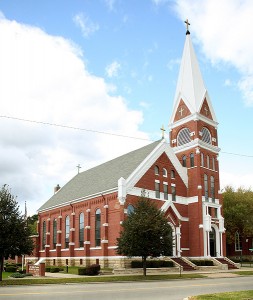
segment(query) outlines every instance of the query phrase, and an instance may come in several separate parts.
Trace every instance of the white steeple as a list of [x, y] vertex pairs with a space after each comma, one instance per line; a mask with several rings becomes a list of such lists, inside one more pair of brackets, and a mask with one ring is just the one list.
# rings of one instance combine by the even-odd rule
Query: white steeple
[[170, 122], [171, 125], [175, 120], [175, 116], [177, 112], [180, 101], [183, 100], [185, 104], [189, 110], [191, 115], [196, 113], [200, 113], [204, 100], [206, 100], [208, 104], [213, 121], [217, 122], [215, 114], [206, 88], [203, 80], [197, 59], [191, 40], [189, 31], [187, 26], [186, 38], [181, 63], [177, 85], [174, 101], [172, 114]]

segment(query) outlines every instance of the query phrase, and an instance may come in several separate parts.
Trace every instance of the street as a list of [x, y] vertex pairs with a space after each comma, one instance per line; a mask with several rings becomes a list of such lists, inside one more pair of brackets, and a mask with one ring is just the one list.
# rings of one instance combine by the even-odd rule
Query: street
[[11, 299], [9, 300], [48, 299], [52, 300], [57, 299], [65, 300], [73, 299], [77, 300], [81, 299], [98, 300], [98, 299], [109, 300], [113, 299], [118, 300], [124, 299], [138, 300], [143, 299], [147, 300], [151, 299], [160, 300], [168, 299], [173, 300], [181, 300], [188, 296], [202, 294], [223, 292], [230, 291], [248, 290], [253, 289], [253, 277], [238, 277], [231, 278], [197, 279], [162, 281], [138, 282], [99, 283], [80, 284], [44, 285], [18, 286], [0, 287], [0, 300]]

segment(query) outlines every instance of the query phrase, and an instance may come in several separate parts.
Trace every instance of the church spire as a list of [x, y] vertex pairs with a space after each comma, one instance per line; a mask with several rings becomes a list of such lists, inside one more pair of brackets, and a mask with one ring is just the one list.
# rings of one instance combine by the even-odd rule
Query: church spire
[[[209, 118], [215, 122], [217, 122], [215, 114], [204, 83], [195, 52], [192, 43], [190, 35], [189, 28], [190, 23], [189, 23], [188, 18], [185, 22], [186, 26], [186, 38], [180, 68], [177, 85], [174, 101], [173, 108], [173, 112], [171, 117], [170, 124], [176, 121], [189, 115], [197, 114], [201, 113], [202, 108], [204, 100], [206, 100], [209, 112]], [[184, 114], [181, 112], [180, 114], [180, 101], [182, 105], [182, 100], [185, 106], [184, 109]]]

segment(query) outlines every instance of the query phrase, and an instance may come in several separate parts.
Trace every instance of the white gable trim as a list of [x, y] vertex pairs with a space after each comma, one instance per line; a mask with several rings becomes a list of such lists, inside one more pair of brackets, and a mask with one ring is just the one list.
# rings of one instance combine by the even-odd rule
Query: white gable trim
[[130, 189], [134, 187], [134, 186], [138, 181], [147, 171], [162, 154], [164, 151], [168, 157], [171, 161], [177, 172], [182, 179], [187, 188], [188, 186], [188, 180], [187, 169], [183, 167], [182, 166], [172, 149], [165, 139], [162, 139], [160, 143], [157, 146], [141, 163], [130, 175], [126, 180], [126, 183], [127, 191]]
[[165, 202], [161, 208], [162, 211], [166, 212], [169, 208], [170, 206], [177, 217], [180, 221], [189, 221], [189, 218], [181, 216], [179, 212], [172, 201], [170, 200], [169, 200]]
[[207, 102], [210, 110], [211, 112], [212, 117], [214, 122], [217, 122], [217, 119], [212, 105], [208, 92], [206, 91], [202, 100], [200, 103], [199, 108], [198, 106], [198, 111], [199, 113], [203, 105], [205, 98]]

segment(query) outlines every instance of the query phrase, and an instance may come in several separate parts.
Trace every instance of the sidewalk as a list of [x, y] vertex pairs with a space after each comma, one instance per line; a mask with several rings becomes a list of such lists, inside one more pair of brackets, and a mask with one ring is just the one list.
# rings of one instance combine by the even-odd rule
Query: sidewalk
[[[234, 272], [241, 271], [253, 271], [253, 267], [243, 267], [239, 269], [225, 270], [205, 271], [183, 271], [182, 274], [198, 274], [207, 276], [209, 278], [230, 278], [240, 276], [242, 275], [234, 274]], [[67, 273], [63, 273], [59, 272], [60, 273], [54, 273], [46, 272], [44, 277], [51, 278], [77, 278], [84, 277], [84, 275], [79, 275]], [[112, 276], [116, 276], [113, 274], [110, 274], [106, 275], [99, 275], [104, 277], [105, 276], [109, 277]], [[129, 274], [122, 274], [120, 275], [116, 275], [119, 276], [129, 276]], [[179, 274], [177, 273], [167, 273], [170, 274]], [[164, 274], [162, 275], [168, 275], [166, 274], [162, 273]]]

